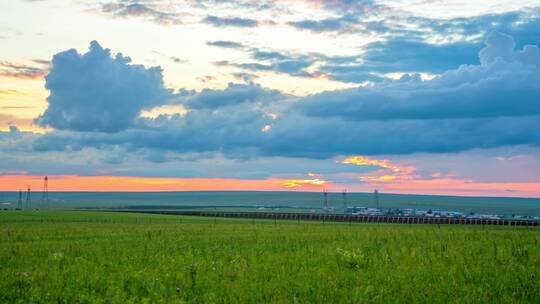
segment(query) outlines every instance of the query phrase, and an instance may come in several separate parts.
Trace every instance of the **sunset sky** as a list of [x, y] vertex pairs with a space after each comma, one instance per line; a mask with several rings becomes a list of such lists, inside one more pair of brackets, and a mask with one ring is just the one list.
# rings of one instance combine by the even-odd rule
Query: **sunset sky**
[[30, 186], [39, 192], [47, 174], [51, 191], [172, 191], [209, 190], [374, 191], [401, 193], [540, 197], [540, 2], [527, 0], [447, 1], [401, 0], [394, 1], [306, 0], [261, 1], [243, 0], [139, 1], [135, 0], [12, 0], [0, 2], [0, 191], [16, 191]]

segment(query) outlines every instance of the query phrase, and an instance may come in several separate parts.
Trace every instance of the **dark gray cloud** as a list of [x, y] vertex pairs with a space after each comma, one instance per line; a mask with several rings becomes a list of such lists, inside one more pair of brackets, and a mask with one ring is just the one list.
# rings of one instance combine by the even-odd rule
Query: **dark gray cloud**
[[36, 121], [41, 125], [63, 130], [113, 132], [131, 127], [141, 110], [165, 104], [172, 97], [172, 93], [163, 86], [162, 72], [160, 67], [145, 68], [141, 65], [130, 64], [130, 58], [119, 54], [113, 57], [109, 49], [102, 48], [97, 42], [93, 41], [88, 52], [84, 54], [80, 54], [74, 49], [59, 53], [53, 57], [51, 70], [46, 77], [46, 87], [50, 92], [47, 110]]
[[221, 17], [209, 15], [202, 21], [217, 27], [231, 26], [232, 27], [243, 27], [247, 28], [251, 27], [255, 27], [259, 25], [259, 21], [252, 19], [236, 17]]

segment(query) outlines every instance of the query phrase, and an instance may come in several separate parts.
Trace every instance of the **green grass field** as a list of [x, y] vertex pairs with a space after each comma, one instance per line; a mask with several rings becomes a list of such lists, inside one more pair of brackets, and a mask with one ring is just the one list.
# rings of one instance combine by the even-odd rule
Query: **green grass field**
[[242, 220], [99, 212], [59, 212], [2, 211], [0, 215], [0, 302], [9, 303], [258, 303], [540, 303], [540, 230], [534, 228], [443, 225], [362, 224]]

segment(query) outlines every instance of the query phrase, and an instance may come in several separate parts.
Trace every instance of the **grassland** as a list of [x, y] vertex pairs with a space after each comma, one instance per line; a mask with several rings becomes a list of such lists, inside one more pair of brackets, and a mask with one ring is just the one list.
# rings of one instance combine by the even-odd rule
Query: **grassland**
[[15, 303], [238, 303], [457, 303], [540, 303], [540, 229], [507, 227], [458, 226], [326, 223], [221, 219], [101, 212], [54, 212], [2, 211], [0, 217], [0, 302]]

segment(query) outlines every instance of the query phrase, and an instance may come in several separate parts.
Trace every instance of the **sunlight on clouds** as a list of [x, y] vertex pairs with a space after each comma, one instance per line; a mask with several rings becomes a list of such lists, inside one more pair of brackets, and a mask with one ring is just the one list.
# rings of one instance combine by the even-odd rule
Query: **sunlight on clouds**
[[516, 155], [514, 156], [507, 157], [499, 156], [495, 158], [495, 159], [499, 161], [510, 161], [523, 159], [527, 159], [529, 157], [526, 155]]
[[398, 176], [394, 175], [383, 175], [381, 176], [363, 176], [360, 178], [362, 181], [375, 182], [394, 181], [398, 179]]
[[272, 118], [270, 119], [275, 120], [280, 116], [276, 113], [270, 112], [268, 112], [264, 114], [267, 115], [265, 116]]
[[[409, 75], [410, 76], [414, 74], [407, 72], [394, 72], [390, 73], [382, 74], [382, 76], [395, 80], [398, 80], [404, 76], [407, 75]], [[420, 75], [420, 78], [425, 81], [427, 80], [431, 80], [437, 76], [436, 74], [427, 73], [423, 72], [419, 72], [421, 73], [413, 73]]]
[[442, 1], [408, 0], [393, 1], [388, 0], [384, 0], [380, 2], [391, 7], [410, 12], [416, 15], [431, 18], [435, 18], [448, 19], [460, 17], [470, 17], [485, 14], [501, 13], [515, 10], [536, 4], [537, 2], [529, 0], [516, 0], [512, 1], [502, 0], [490, 0], [489, 2], [479, 1], [456, 0]]
[[327, 184], [327, 181], [321, 179], [315, 178], [317, 179], [312, 179], [296, 180], [298, 179], [287, 180], [283, 181], [282, 185], [286, 188], [296, 188], [304, 186], [323, 186]]
[[285, 74], [281, 74], [270, 72], [261, 72], [257, 82], [260, 83], [263, 87], [274, 88], [278, 89], [286, 93], [301, 96], [318, 93], [325, 91], [329, 91], [343, 89], [358, 87], [358, 84], [349, 84], [322, 78], [317, 78], [295, 77]]
[[28, 119], [36, 117], [44, 111], [47, 105], [46, 98], [49, 92], [44, 87], [44, 80], [31, 80], [33, 81], [0, 77], [1, 84], [0, 87], [0, 113]]
[[43, 133], [47, 132], [48, 128], [43, 128], [34, 124], [34, 119], [45, 110], [47, 105], [46, 98], [49, 92], [44, 89], [43, 79], [32, 80], [11, 78], [7, 77], [0, 77], [1, 81], [0, 90], [0, 131], [9, 131], [10, 126], [15, 126], [22, 131], [28, 131], [38, 133]]
[[405, 172], [409, 172], [413, 170], [413, 167], [401, 167], [390, 162], [389, 160], [383, 159], [382, 160], [374, 159], [362, 156], [351, 156], [337, 163], [347, 164], [351, 164], [359, 166], [375, 166], [390, 170], [396, 173]]
[[370, 174], [360, 176], [360, 181], [371, 182], [393, 182], [414, 179], [413, 173], [416, 171], [416, 168], [411, 166], [403, 166], [395, 164], [386, 159], [379, 160], [362, 156], [352, 156], [337, 162], [343, 164], [350, 164], [360, 166], [374, 166], [382, 169], [377, 170]]
[[273, 126], [268, 124], [261, 128], [261, 132], [269, 132], [271, 129], [272, 127]]
[[186, 115], [189, 111], [182, 105], [164, 105], [166, 106], [162, 106], [154, 108], [150, 110], [145, 110], [140, 113], [140, 116], [146, 118], [152, 118], [152, 119], [156, 118], [161, 115], [169, 116], [178, 115], [182, 116]]

